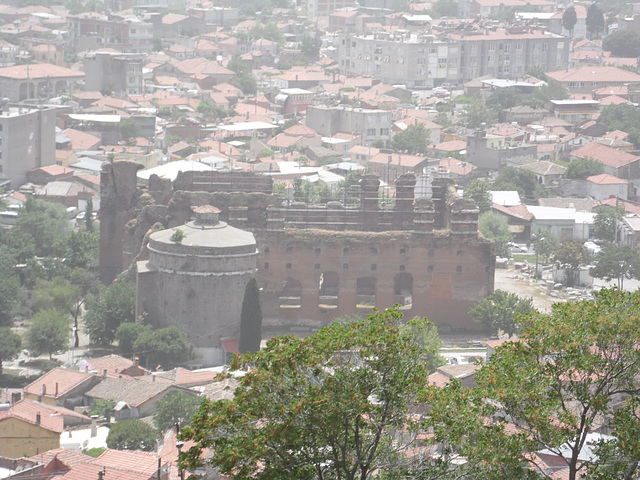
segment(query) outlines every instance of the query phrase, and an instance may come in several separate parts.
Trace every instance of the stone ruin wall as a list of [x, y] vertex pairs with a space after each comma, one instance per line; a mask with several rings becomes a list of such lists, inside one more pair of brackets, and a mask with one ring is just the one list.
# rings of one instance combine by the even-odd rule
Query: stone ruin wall
[[[212, 172], [181, 174], [173, 183], [152, 176], [147, 189], [133, 189], [128, 176], [135, 175], [134, 167], [123, 165], [130, 162], [117, 162], [103, 171], [101, 226], [101, 278], [107, 282], [137, 261], [146, 259], [145, 238], [154, 229], [175, 227], [190, 220], [192, 207], [209, 204], [221, 209], [220, 220], [255, 233], [259, 251], [257, 279], [261, 287], [265, 324], [323, 326], [337, 316], [369, 313], [373, 306], [384, 308], [400, 302], [407, 318], [417, 315], [426, 316], [436, 324], [466, 329], [476, 328], [467, 313], [474, 303], [490, 294], [494, 287], [495, 253], [493, 243], [477, 235], [478, 210], [472, 202], [457, 196], [452, 180], [441, 179], [434, 181], [434, 199], [414, 199], [415, 176], [405, 175], [396, 183], [397, 195], [395, 205], [387, 210], [378, 207], [378, 178], [372, 175], [366, 175], [361, 183], [361, 205], [350, 209], [332, 201], [325, 206], [309, 206], [297, 203], [285, 204], [280, 197], [268, 193], [271, 179], [267, 177], [254, 178], [249, 174], [234, 174], [234, 188], [262, 189], [258, 192], [230, 192], [232, 182], [216, 177], [228, 174]], [[112, 228], [103, 238], [104, 228]], [[216, 187], [226, 191], [213, 191]], [[190, 186], [199, 190], [184, 189]]]

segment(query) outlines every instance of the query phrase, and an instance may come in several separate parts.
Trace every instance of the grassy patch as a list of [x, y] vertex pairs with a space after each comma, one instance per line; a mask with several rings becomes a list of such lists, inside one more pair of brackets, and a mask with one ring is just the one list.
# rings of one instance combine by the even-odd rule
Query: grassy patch
[[527, 254], [521, 253], [523, 254], [513, 254], [513, 256], [514, 262], [519, 263], [526, 261], [529, 263], [535, 263], [535, 254]]

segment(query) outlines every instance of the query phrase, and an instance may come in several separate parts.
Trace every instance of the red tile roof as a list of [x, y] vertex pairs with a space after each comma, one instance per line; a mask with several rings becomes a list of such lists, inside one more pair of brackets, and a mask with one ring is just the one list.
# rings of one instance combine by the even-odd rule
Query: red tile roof
[[49, 371], [33, 382], [23, 388], [23, 392], [33, 395], [39, 396], [43, 394], [43, 385], [46, 389], [45, 396], [55, 398], [56, 388], [57, 387], [58, 396], [62, 396], [85, 382], [89, 382], [95, 376], [92, 374], [79, 372], [74, 370], [70, 370], [62, 367], [58, 367]]
[[630, 183], [626, 180], [621, 179], [615, 176], [608, 174], [600, 174], [598, 175], [594, 175], [586, 178], [587, 181], [596, 184], [604, 185], [607, 184], [626, 184]]
[[31, 64], [29, 65], [18, 65], [0, 68], [0, 77], [2, 78], [23, 79], [30, 78], [30, 80], [52, 78], [66, 78], [71, 77], [75, 78], [84, 77], [85, 73], [72, 70], [67, 68], [49, 64]]
[[616, 83], [640, 82], [640, 75], [616, 67], [606, 66], [585, 66], [566, 70], [560, 70], [552, 72], [548, 72], [547, 75], [554, 80], [561, 82], [597, 82], [601, 85], [609, 83], [618, 84]]
[[606, 146], [596, 142], [591, 142], [571, 152], [570, 156], [581, 158], [591, 158], [611, 167], [618, 168], [629, 164], [638, 161], [639, 157], [630, 153]]

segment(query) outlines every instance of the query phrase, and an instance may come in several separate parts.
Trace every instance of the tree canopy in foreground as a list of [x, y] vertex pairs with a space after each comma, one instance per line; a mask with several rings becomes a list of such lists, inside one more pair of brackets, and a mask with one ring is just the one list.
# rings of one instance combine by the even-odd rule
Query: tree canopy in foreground
[[[639, 380], [640, 376], [640, 293], [623, 293], [615, 289], [598, 292], [594, 302], [556, 303], [549, 314], [533, 312], [526, 317], [527, 325], [519, 341], [510, 341], [497, 348], [495, 352], [476, 374], [476, 388], [463, 390], [457, 380], [444, 388], [428, 387], [422, 399], [432, 405], [427, 427], [433, 428], [434, 436], [428, 440], [441, 446], [443, 454], [436, 461], [424, 463], [421, 478], [455, 478], [462, 473], [472, 478], [511, 479], [557, 478], [558, 468], [565, 467], [568, 479], [637, 479], [640, 456]], [[594, 443], [589, 436], [605, 425], [611, 434]], [[550, 454], [557, 464], [551, 470], [542, 460]], [[463, 465], [453, 460], [462, 456], [468, 461]], [[594, 455], [585, 455], [590, 447]]]
[[[195, 441], [197, 445], [182, 454], [182, 463], [192, 469], [202, 464], [201, 455], [204, 448], [212, 449], [211, 463], [222, 473], [237, 479], [274, 479], [278, 478], [317, 479], [332, 478], [350, 480], [370, 478], [375, 470], [397, 471], [405, 457], [404, 450], [412, 446], [419, 423], [407, 414], [420, 389], [426, 384], [429, 365], [419, 360], [425, 356], [424, 342], [414, 341], [415, 333], [411, 328], [400, 328], [401, 313], [394, 308], [370, 314], [366, 319], [346, 324], [334, 323], [303, 339], [290, 336], [275, 337], [269, 341], [266, 348], [256, 353], [235, 357], [230, 367], [234, 369], [250, 367], [249, 373], [240, 378], [234, 400], [204, 401], [189, 427], [183, 428], [182, 439]], [[426, 319], [415, 319], [408, 323], [428, 323]], [[401, 430], [405, 433], [395, 438], [391, 438]]]

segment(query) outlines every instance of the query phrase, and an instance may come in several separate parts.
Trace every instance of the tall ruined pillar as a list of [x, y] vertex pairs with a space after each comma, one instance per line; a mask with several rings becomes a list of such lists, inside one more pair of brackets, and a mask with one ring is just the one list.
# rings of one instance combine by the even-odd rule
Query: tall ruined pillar
[[396, 199], [394, 209], [393, 224], [396, 229], [406, 229], [411, 228], [413, 221], [413, 213], [414, 191], [416, 183], [416, 176], [410, 172], [399, 177], [395, 182], [396, 192]]
[[435, 210], [432, 199], [424, 198], [418, 198], [415, 203], [413, 219], [413, 232], [419, 234], [433, 234], [434, 227]]
[[100, 178], [101, 197], [100, 204], [100, 239], [99, 272], [100, 280], [107, 285], [111, 283], [117, 275], [129, 266], [124, 264], [123, 249], [123, 237], [124, 227], [130, 216], [129, 210], [134, 207], [137, 196], [137, 179], [136, 172], [143, 167], [138, 163], [127, 160], [116, 160], [115, 162], [104, 162]]
[[455, 183], [452, 179], [446, 178], [437, 178], [432, 181], [432, 198], [435, 209], [435, 219], [434, 229], [445, 229], [449, 227], [448, 222], [448, 210], [447, 201], [449, 188], [455, 185]]
[[379, 176], [368, 174], [363, 176], [360, 182], [361, 196], [362, 228], [364, 230], [376, 231], [378, 229], [379, 217], [378, 192], [380, 184]]

